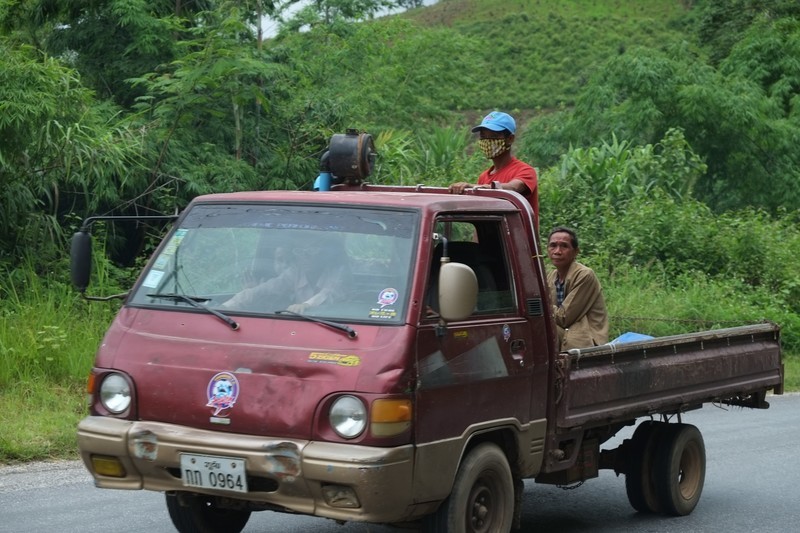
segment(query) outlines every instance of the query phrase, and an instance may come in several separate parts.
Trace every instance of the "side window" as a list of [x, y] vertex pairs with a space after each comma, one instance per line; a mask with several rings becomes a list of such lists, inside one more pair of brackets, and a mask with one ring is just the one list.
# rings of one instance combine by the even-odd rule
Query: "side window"
[[[435, 231], [448, 239], [448, 253], [452, 262], [464, 263], [472, 268], [477, 277], [479, 293], [475, 314], [481, 315], [504, 314], [515, 312], [516, 304], [509, 272], [508, 257], [502, 230], [502, 220], [474, 220], [476, 221], [447, 220], [437, 221]], [[443, 242], [438, 242], [434, 250], [429, 285], [429, 306], [438, 311], [437, 285], [440, 262], [443, 252]]]

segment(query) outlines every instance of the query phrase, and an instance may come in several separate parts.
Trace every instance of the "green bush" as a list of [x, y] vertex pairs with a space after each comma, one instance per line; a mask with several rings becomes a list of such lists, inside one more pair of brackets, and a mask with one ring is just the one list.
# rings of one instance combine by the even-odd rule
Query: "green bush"
[[573, 149], [562, 157], [560, 165], [543, 171], [540, 180], [541, 223], [544, 235], [555, 225], [568, 225], [578, 230], [582, 260], [596, 269], [609, 293], [609, 305], [619, 317], [626, 317], [619, 325], [620, 330], [636, 329], [655, 335], [672, 334], [696, 327], [701, 329], [768, 320], [781, 324], [786, 352], [800, 354], [800, 265], [794, 257], [800, 246], [799, 213], [780, 212], [774, 217], [761, 210], [746, 209], [718, 215], [690, 195], [692, 185], [705, 168], [677, 130], [671, 130], [658, 145], [637, 146], [615, 140], [587, 149]]

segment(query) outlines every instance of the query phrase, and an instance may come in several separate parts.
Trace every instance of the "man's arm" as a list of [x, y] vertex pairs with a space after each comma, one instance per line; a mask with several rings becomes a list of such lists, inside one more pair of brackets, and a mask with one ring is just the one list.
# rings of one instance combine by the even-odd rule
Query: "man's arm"
[[288, 310], [293, 312], [302, 313], [327, 301], [335, 299], [343, 294], [345, 287], [344, 281], [345, 275], [345, 268], [341, 266], [325, 272], [321, 276], [319, 285], [320, 289], [318, 292], [303, 302], [288, 306]]
[[279, 275], [259, 284], [254, 287], [246, 288], [237, 293], [229, 299], [221, 304], [221, 307], [228, 308], [249, 308], [256, 302], [278, 294], [287, 287], [291, 287], [294, 283], [292, 271], [285, 271]]
[[507, 183], [502, 183], [497, 181], [486, 183], [473, 184], [466, 182], [458, 182], [454, 183], [449, 186], [449, 192], [456, 194], [461, 194], [468, 188], [491, 188], [510, 190], [516, 191], [526, 197], [530, 193], [530, 189], [526, 183], [519, 179], [514, 179]]
[[570, 285], [569, 293], [564, 300], [561, 307], [554, 307], [554, 317], [557, 325], [563, 328], [568, 329], [576, 322], [588, 313], [596, 300], [601, 293], [601, 286], [594, 272], [588, 268], [584, 268], [577, 272]]
[[455, 194], [462, 194], [466, 189], [476, 187], [476, 185], [466, 182], [457, 182], [450, 185], [448, 189], [450, 193]]
[[[530, 195], [530, 189], [527, 184], [523, 181], [519, 179], [513, 179], [506, 183], [495, 182], [495, 187], [499, 189], [511, 190], [516, 192], [524, 196]], [[488, 185], [487, 188], [491, 188], [491, 185]]]

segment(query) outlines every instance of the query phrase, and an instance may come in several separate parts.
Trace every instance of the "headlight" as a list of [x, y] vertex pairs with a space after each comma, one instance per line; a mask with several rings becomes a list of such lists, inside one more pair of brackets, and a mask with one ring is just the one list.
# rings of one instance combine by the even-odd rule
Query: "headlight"
[[114, 414], [119, 414], [128, 409], [131, 403], [131, 393], [130, 386], [127, 380], [120, 374], [113, 373], [106, 376], [101, 383], [99, 393], [100, 401], [104, 408]]
[[353, 396], [342, 396], [335, 401], [330, 408], [329, 417], [330, 423], [335, 432], [340, 436], [347, 439], [351, 439], [356, 437], [364, 431], [367, 422], [366, 407], [361, 400]]

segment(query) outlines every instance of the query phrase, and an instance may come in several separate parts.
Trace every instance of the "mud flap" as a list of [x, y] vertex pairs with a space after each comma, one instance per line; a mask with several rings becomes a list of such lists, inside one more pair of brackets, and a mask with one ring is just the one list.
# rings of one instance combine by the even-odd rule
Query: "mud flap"
[[524, 483], [522, 479], [514, 475], [514, 507], [512, 525], [512, 531], [520, 531], [521, 529], [522, 502], [524, 491]]

